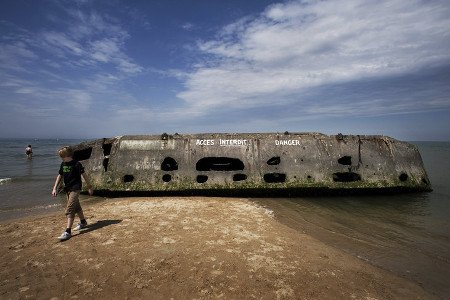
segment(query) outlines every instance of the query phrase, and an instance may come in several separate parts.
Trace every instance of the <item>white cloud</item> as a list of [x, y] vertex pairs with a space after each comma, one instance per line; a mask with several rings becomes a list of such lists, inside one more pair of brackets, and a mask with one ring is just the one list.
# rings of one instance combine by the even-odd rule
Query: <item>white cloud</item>
[[129, 35], [115, 20], [104, 17], [97, 13], [93, 12], [87, 13], [83, 11], [74, 9], [65, 9], [67, 15], [63, 18], [55, 18], [54, 22], [58, 24], [58, 30], [46, 31], [42, 31], [37, 34], [29, 32], [21, 39], [26, 41], [30, 47], [40, 51], [42, 56], [47, 56], [51, 57], [51, 64], [58, 67], [62, 66], [76, 69], [82, 67], [87, 67], [100, 68], [106, 65], [113, 66], [116, 70], [124, 75], [133, 75], [142, 72], [143, 68], [127, 55], [125, 47]]
[[18, 40], [8, 44], [6, 43], [0, 43], [0, 62], [1, 68], [17, 70], [24, 70], [22, 65], [27, 62], [39, 58], [23, 41]]
[[[285, 103], [302, 101], [301, 96], [305, 90], [323, 85], [355, 81], [360, 79], [405, 74], [427, 66], [450, 63], [450, 6], [444, 1], [384, 1], [339, 0], [335, 1], [297, 1], [271, 6], [255, 20], [243, 19], [224, 28], [216, 40], [201, 42], [198, 49], [207, 55], [207, 63], [199, 66], [189, 74], [185, 83], [185, 90], [177, 95], [194, 109], [202, 108], [205, 112], [210, 109], [220, 107], [240, 109], [268, 105], [277, 102]], [[305, 111], [312, 113], [322, 113], [323, 109], [318, 109], [311, 103], [305, 103]]]
[[181, 26], [184, 30], [189, 31], [193, 30], [195, 26], [191, 23], [187, 22], [188, 23], [185, 23]]
[[112, 60], [118, 53], [120, 53], [117, 41], [110, 39], [104, 39], [102, 40], [98, 40], [91, 43], [92, 49], [92, 57], [97, 60], [103, 62], [108, 62]]
[[17, 25], [9, 25], [8, 33], [0, 38], [0, 71], [1, 75], [0, 90], [0, 100], [3, 104], [14, 103], [28, 109], [14, 109], [18, 106], [11, 106], [14, 112], [33, 117], [33, 110], [39, 111], [38, 115], [43, 115], [47, 112], [66, 111], [68, 115], [88, 114], [97, 101], [101, 107], [106, 98], [118, 101], [129, 101], [129, 94], [121, 89], [117, 83], [142, 72], [143, 68], [127, 55], [126, 49], [128, 34], [120, 25], [118, 21], [94, 12], [87, 13], [81, 10], [73, 9], [64, 9], [65, 14], [55, 15], [51, 20], [54, 26], [51, 31], [43, 27], [26, 30]]
[[83, 90], [80, 90], [71, 89], [67, 90], [60, 91], [60, 92], [65, 98], [68, 105], [72, 106], [75, 110], [79, 111], [84, 112], [88, 111], [90, 107], [92, 99], [91, 95], [87, 92]]

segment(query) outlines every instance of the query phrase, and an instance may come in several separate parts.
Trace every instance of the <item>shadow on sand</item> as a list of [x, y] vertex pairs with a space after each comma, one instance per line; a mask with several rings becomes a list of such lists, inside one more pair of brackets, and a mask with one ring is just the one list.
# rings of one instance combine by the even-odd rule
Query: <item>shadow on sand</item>
[[110, 225], [118, 224], [123, 221], [121, 220], [100, 220], [95, 223], [91, 224], [88, 224], [87, 227], [83, 228], [76, 236], [83, 234], [85, 234], [95, 230], [97, 230]]

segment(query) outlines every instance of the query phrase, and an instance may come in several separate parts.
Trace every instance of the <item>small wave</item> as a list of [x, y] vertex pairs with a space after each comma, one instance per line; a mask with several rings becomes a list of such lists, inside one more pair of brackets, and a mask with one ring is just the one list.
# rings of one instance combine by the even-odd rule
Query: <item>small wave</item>
[[40, 209], [49, 209], [62, 206], [61, 204], [57, 203], [54, 204], [44, 205], [35, 206], [30, 208], [31, 210]]
[[43, 205], [39, 205], [30, 207], [21, 207], [5, 208], [1, 209], [0, 207], [0, 213], [13, 212], [29, 212], [37, 210], [49, 210], [54, 208], [61, 207], [62, 205], [58, 203], [54, 203], [54, 204]]
[[13, 178], [0, 178], [0, 185], [10, 182], [12, 179]]

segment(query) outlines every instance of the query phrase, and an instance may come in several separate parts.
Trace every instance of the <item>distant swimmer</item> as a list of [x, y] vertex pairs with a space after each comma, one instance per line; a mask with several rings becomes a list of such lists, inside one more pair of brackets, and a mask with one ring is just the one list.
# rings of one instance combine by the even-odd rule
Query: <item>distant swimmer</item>
[[26, 154], [29, 159], [32, 159], [33, 153], [31, 145], [28, 145], [25, 150]]

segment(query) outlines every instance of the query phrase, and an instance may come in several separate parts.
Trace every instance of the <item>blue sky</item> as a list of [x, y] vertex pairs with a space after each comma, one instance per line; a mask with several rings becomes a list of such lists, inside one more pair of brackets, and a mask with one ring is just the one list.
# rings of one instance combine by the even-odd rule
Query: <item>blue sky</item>
[[363, 0], [305, 1], [223, 0], [159, 1], [55, 1], [3, 0], [0, 5], [0, 137], [61, 138], [96, 138], [130, 134], [229, 132], [321, 132], [327, 134], [381, 134], [404, 140], [450, 140], [450, 6], [447, 1], [367, 1]]

